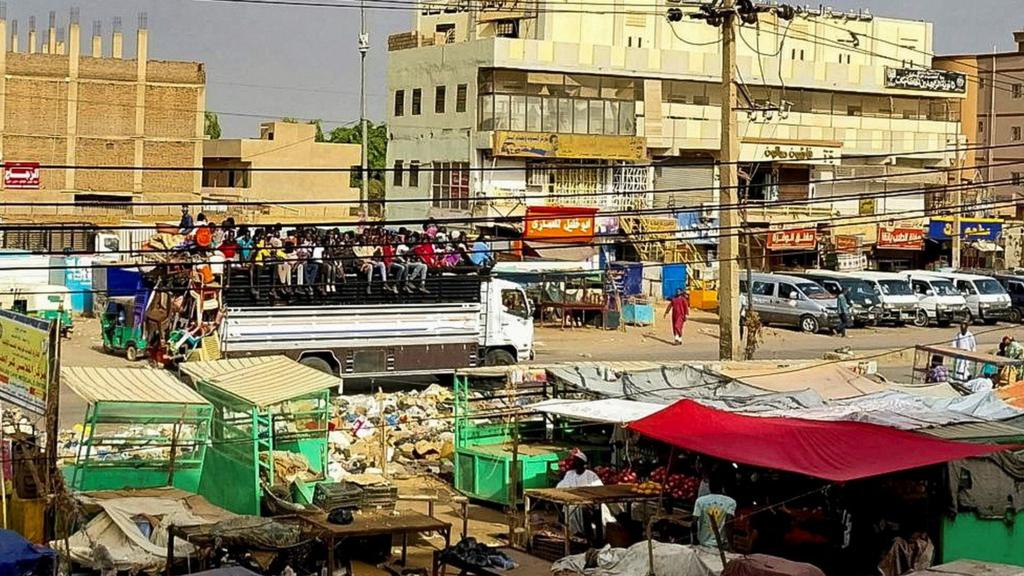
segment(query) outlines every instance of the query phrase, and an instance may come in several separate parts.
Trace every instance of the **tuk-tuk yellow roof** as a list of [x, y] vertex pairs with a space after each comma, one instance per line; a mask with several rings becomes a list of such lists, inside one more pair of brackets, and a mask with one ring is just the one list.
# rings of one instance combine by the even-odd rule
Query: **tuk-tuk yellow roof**
[[201, 362], [184, 362], [178, 368], [196, 384], [200, 382], [219, 388], [255, 406], [267, 407], [337, 386], [342, 382], [338, 377], [307, 366], [284, 356], [258, 357], [229, 359]]
[[175, 377], [172, 373], [162, 369], [140, 368], [62, 367], [61, 378], [78, 396], [91, 403], [112, 402], [207, 405], [208, 401]]

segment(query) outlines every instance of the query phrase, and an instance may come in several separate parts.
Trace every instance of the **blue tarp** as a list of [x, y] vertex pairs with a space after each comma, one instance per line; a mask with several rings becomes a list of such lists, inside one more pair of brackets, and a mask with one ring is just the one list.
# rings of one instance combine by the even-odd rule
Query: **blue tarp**
[[0, 576], [24, 576], [44, 573], [49, 574], [52, 570], [52, 561], [55, 557], [55, 552], [49, 548], [33, 544], [16, 532], [9, 530], [0, 529]]

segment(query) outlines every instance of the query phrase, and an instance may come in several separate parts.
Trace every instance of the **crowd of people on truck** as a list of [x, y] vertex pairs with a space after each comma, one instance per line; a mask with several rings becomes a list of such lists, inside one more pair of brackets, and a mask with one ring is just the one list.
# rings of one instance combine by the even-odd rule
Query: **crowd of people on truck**
[[186, 248], [207, 255], [211, 264], [211, 275], [222, 278], [227, 267], [238, 265], [249, 269], [250, 286], [255, 290], [266, 270], [270, 270], [272, 296], [286, 296], [294, 294], [321, 295], [334, 292], [352, 276], [365, 285], [366, 294], [372, 294], [376, 280], [382, 289], [394, 293], [429, 293], [426, 283], [427, 275], [448, 272], [470, 273], [489, 268], [494, 264], [494, 255], [489, 244], [481, 234], [471, 241], [465, 232], [450, 230], [429, 218], [419, 230], [385, 228], [379, 225], [368, 225], [346, 231], [301, 226], [287, 229], [281, 225], [257, 226], [237, 225], [231, 216], [220, 223], [209, 221], [202, 212], [193, 219], [188, 206], [183, 206], [178, 232], [186, 237]]

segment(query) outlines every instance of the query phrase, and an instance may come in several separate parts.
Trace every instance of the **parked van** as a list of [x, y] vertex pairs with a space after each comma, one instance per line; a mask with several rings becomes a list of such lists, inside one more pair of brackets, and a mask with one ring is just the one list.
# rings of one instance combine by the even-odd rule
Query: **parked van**
[[[758, 313], [762, 323], [795, 326], [808, 333], [816, 333], [823, 329], [832, 329], [838, 326], [839, 319], [835, 297], [815, 282], [800, 277], [757, 272], [751, 274], [751, 293], [753, 309]], [[747, 274], [741, 271], [740, 276], [741, 306], [741, 318], [745, 313], [747, 306]]]
[[1005, 273], [1007, 274], [994, 274], [993, 277], [1003, 285], [1010, 297], [1011, 301], [1011, 307], [1008, 318], [1012, 322], [1019, 323], [1024, 321], [1024, 275]]
[[881, 321], [890, 322], [900, 325], [909, 322], [913, 322], [917, 316], [917, 311], [919, 307], [917, 299], [912, 290], [909, 282], [903, 277], [895, 273], [871, 271], [847, 272], [850, 276], [867, 281], [881, 301]]
[[879, 321], [882, 312], [880, 299], [875, 293], [871, 284], [861, 279], [850, 276], [842, 272], [819, 269], [809, 269], [802, 272], [791, 272], [787, 274], [818, 282], [821, 285], [835, 297], [845, 290], [849, 291], [848, 295], [851, 305], [854, 326], [873, 325]]
[[1005, 320], [1009, 319], [1011, 308], [1011, 298], [1000, 282], [991, 277], [973, 274], [946, 272], [934, 272], [930, 274], [951, 280], [957, 289], [966, 299], [969, 309], [969, 315], [966, 321], [971, 322], [979, 320], [988, 324], [993, 324], [1000, 320]]
[[950, 280], [922, 271], [907, 271], [902, 273], [910, 282], [913, 291], [919, 302], [919, 308], [914, 323], [917, 327], [924, 327], [934, 322], [943, 327], [953, 322], [962, 322], [967, 320], [970, 313], [967, 302]]

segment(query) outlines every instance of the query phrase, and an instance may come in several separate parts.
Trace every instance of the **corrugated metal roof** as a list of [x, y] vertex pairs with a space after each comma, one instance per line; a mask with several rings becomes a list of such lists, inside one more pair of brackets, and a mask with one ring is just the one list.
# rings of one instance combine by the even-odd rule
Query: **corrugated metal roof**
[[66, 383], [76, 394], [91, 403], [102, 402], [143, 402], [173, 404], [189, 404], [208, 405], [208, 401], [165, 370], [143, 368], [62, 367], [61, 372], [62, 382]]
[[195, 379], [226, 391], [243, 400], [260, 407], [267, 407], [296, 398], [338, 386], [341, 382], [340, 378], [307, 366], [283, 356], [269, 356], [254, 358], [242, 358], [183, 364], [179, 367]]

